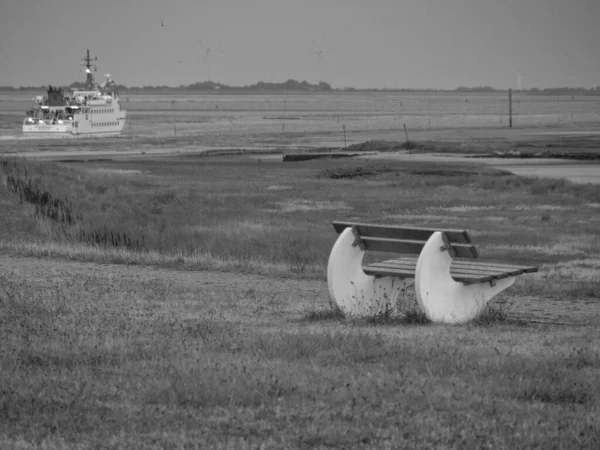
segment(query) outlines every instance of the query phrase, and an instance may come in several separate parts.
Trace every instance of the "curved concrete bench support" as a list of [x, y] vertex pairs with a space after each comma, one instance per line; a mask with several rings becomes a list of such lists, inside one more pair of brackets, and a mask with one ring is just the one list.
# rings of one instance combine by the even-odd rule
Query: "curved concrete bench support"
[[355, 237], [351, 228], [346, 228], [339, 236], [331, 251], [328, 263], [327, 272], [328, 285], [330, 297], [338, 308], [347, 315], [354, 316], [376, 315], [392, 308], [392, 314], [397, 313], [399, 296], [402, 296], [407, 287], [415, 284], [413, 279], [401, 279], [397, 277], [377, 277], [366, 275], [362, 269], [362, 262], [365, 252], [358, 245], [354, 246]]
[[432, 322], [461, 323], [473, 319], [480, 313], [491, 298], [514, 283], [515, 277], [513, 276], [496, 281], [493, 286], [488, 282], [465, 285], [452, 279], [450, 272], [452, 258], [447, 250], [440, 250], [445, 245], [441, 232], [435, 232], [428, 240], [421, 252], [417, 261], [415, 277], [415, 287], [418, 305]]

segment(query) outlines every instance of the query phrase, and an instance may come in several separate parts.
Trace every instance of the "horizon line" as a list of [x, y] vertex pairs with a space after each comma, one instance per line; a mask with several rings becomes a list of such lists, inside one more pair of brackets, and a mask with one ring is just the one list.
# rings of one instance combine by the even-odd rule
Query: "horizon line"
[[[594, 87], [572, 86], [560, 86], [540, 88], [541, 87], [533, 87], [524, 89], [512, 88], [499, 88], [487, 85], [471, 86], [462, 85], [454, 88], [435, 88], [431, 87], [425, 88], [395, 87], [355, 87], [351, 86], [337, 87], [333, 87], [329, 82], [321, 81], [313, 83], [305, 80], [300, 81], [292, 78], [280, 82], [272, 81], [258, 81], [252, 84], [242, 85], [231, 85], [220, 82], [210, 80], [198, 81], [193, 82], [186, 85], [182, 84], [176, 86], [172, 85], [163, 85], [159, 84], [151, 85], [135, 85], [117, 84], [123, 89], [171, 89], [180, 90], [187, 89], [200, 90], [193, 86], [212, 86], [213, 90], [228, 89], [234, 89], [238, 90], [247, 89], [262, 89], [259, 85], [274, 86], [280, 85], [283, 90], [288, 84], [318, 88], [320, 87], [324, 90], [341, 91], [424, 91], [450, 92], [471, 91], [504, 92], [511, 90], [515, 92], [541, 91], [548, 90], [561, 90], [600, 91], [600, 85]], [[39, 89], [53, 84], [43, 84], [41, 85], [30, 85], [24, 86], [0, 85], [0, 89], [6, 90], [9, 89], [16, 90]], [[83, 85], [85, 82], [75, 81], [61, 87], [70, 87], [79, 84]]]

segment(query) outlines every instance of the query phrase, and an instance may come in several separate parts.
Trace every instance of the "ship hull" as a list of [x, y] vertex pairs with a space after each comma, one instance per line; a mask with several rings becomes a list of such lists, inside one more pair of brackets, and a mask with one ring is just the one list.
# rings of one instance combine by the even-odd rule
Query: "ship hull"
[[23, 124], [22, 131], [24, 135], [33, 136], [80, 136], [84, 137], [96, 136], [100, 137], [105, 136], [117, 136], [121, 134], [125, 127], [126, 119], [126, 111], [120, 111], [119, 117], [110, 116], [99, 121], [93, 121], [89, 115], [85, 119], [85, 116], [78, 120], [60, 124], [40, 123], [35, 123], [25, 120]]

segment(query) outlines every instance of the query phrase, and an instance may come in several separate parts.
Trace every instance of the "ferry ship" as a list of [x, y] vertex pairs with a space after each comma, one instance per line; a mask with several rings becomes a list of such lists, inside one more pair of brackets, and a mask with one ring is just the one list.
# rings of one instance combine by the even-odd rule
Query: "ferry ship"
[[26, 117], [23, 122], [23, 133], [27, 135], [49, 134], [58, 136], [62, 135], [89, 136], [112, 136], [120, 134], [124, 130], [126, 119], [126, 111], [121, 109], [116, 85], [110, 74], [106, 74], [106, 81], [100, 85], [96, 83], [93, 72], [97, 70], [94, 64], [98, 57], [91, 59], [89, 48], [81, 66], [85, 66], [86, 78], [84, 89], [73, 88], [66, 92], [60, 87], [48, 86], [47, 96], [36, 96], [33, 100], [33, 108], [26, 112]]

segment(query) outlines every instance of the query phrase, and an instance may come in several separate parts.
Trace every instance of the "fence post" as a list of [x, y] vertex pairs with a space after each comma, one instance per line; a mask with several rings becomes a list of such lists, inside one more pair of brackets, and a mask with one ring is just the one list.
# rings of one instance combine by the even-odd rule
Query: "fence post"
[[171, 101], [172, 107], [172, 114], [174, 129], [174, 135], [175, 137], [177, 132], [176, 128], [176, 124], [175, 109], [175, 100], [173, 100]]
[[509, 127], [512, 128], [512, 88], [509, 88], [508, 92], [509, 94]]

